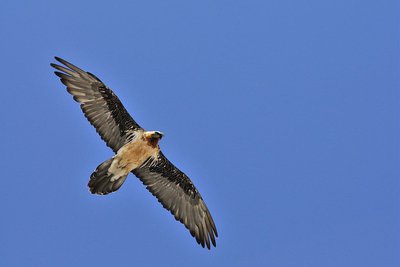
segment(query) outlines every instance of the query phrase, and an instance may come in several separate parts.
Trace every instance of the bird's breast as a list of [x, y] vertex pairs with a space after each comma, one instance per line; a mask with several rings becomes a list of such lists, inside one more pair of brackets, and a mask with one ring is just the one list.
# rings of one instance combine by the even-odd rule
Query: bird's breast
[[159, 146], [153, 146], [146, 141], [141, 138], [138, 138], [120, 148], [117, 153], [114, 157], [114, 160], [110, 169], [117, 168], [127, 173], [140, 166], [150, 157], [157, 157], [159, 150]]

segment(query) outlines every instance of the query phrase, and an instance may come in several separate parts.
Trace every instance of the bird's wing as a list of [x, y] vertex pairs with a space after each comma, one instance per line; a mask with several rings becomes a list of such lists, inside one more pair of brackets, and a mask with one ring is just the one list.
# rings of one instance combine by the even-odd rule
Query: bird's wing
[[183, 223], [190, 232], [192, 236], [196, 238], [196, 241], [204, 247], [206, 245], [210, 250], [210, 238], [213, 245], [216, 246], [215, 237], [218, 236], [214, 222], [209, 211], [200, 194], [188, 177], [171, 163], [160, 150], [158, 157], [154, 159], [150, 158], [138, 168], [132, 171], [143, 183], [147, 188], [158, 200], [161, 204], [175, 216], [175, 219]]
[[67, 86], [67, 91], [72, 95], [74, 100], [78, 102], [85, 116], [94, 127], [101, 137], [112, 150], [116, 152], [125, 144], [131, 140], [135, 136], [135, 132], [141, 128], [133, 119], [126, 110], [118, 98], [111, 89], [106, 86], [102, 81], [92, 74], [83, 70], [60, 58], [56, 57], [54, 58], [66, 67], [51, 63], [51, 66], [58, 70], [54, 72], [60, 79], [63, 84]]

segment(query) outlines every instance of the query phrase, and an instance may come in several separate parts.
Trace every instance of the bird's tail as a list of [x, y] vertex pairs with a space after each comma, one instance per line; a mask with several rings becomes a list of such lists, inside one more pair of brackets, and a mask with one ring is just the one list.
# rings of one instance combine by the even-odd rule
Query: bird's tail
[[108, 194], [115, 191], [119, 189], [126, 179], [127, 175], [125, 175], [118, 177], [108, 171], [114, 159], [110, 158], [99, 165], [96, 169], [92, 174], [89, 181], [88, 186], [91, 193], [103, 195]]

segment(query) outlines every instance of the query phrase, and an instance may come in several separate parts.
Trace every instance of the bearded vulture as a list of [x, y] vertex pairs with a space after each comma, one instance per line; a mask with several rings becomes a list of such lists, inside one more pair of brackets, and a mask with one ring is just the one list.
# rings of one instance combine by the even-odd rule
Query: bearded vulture
[[95, 76], [58, 57], [54, 58], [63, 65], [51, 64], [51, 66], [56, 69], [55, 73], [66, 87], [67, 91], [72, 95], [74, 100], [79, 103], [84, 115], [94, 127], [99, 135], [114, 152], [114, 156], [100, 164], [91, 175], [88, 184], [90, 192], [94, 194], [105, 195], [118, 190], [122, 185], [130, 172], [139, 178], [150, 192], [155, 196], [165, 209], [169, 210], [174, 216], [176, 220], [180, 221], [189, 231], [199, 244], [210, 249], [210, 243], [216, 246], [217, 229], [207, 207], [200, 194], [188, 176], [172, 164], [162, 153], [158, 144], [164, 134], [159, 131], [146, 131], [135, 122], [114, 92]]

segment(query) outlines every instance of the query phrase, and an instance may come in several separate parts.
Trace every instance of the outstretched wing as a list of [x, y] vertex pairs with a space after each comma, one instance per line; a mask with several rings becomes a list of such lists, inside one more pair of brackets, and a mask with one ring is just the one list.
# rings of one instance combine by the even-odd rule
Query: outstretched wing
[[215, 237], [218, 236], [214, 222], [208, 209], [201, 196], [189, 178], [172, 164], [160, 151], [156, 159], [149, 158], [142, 166], [132, 171], [143, 183], [147, 188], [158, 200], [161, 204], [175, 216], [175, 219], [183, 223], [190, 232], [192, 236], [196, 238], [196, 241], [204, 247], [206, 245], [210, 250], [210, 238], [213, 245], [216, 246]]
[[126, 110], [118, 98], [111, 89], [106, 86], [103, 82], [91, 73], [87, 72], [60, 58], [56, 57], [55, 59], [67, 67], [51, 63], [51, 66], [58, 70], [54, 72], [60, 79], [63, 84], [67, 86], [67, 91], [72, 95], [74, 100], [78, 102], [85, 116], [94, 127], [101, 137], [111, 149], [115, 152], [134, 137], [135, 131], [141, 128], [132, 118]]

